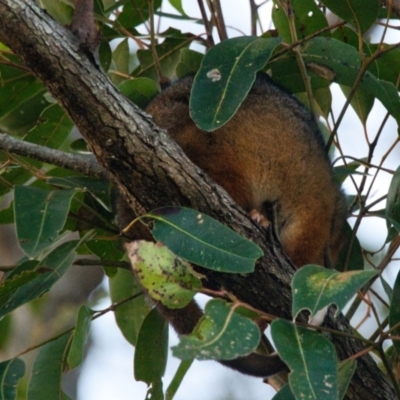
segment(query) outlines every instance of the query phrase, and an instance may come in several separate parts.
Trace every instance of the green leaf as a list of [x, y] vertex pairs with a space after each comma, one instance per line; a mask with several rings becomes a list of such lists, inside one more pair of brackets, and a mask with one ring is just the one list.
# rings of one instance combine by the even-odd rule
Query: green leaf
[[145, 216], [156, 219], [152, 233], [155, 239], [161, 241], [173, 252], [180, 257], [200, 266], [217, 271], [239, 273], [253, 272], [256, 260], [263, 254], [261, 249], [252, 242], [244, 238], [210, 217], [197, 211], [182, 207], [165, 207], [153, 211]]
[[[327, 38], [317, 37], [307, 42], [302, 48], [302, 54], [307, 66], [322, 66], [331, 72], [333, 80], [340, 84], [352, 87], [356, 79], [361, 68], [361, 59], [359, 54], [353, 46], [347, 45], [337, 40]], [[400, 121], [400, 102], [397, 90], [392, 83], [377, 79], [372, 73], [366, 71], [358, 86], [359, 89], [379, 99], [386, 108], [397, 121]]]
[[306, 265], [297, 271], [292, 281], [293, 304], [292, 315], [296, 316], [301, 310], [306, 309], [310, 311], [310, 318], [314, 316], [318, 311], [333, 303], [337, 305], [337, 313], [339, 313], [355, 293], [373, 277], [380, 273], [377, 271], [352, 271], [340, 273], [334, 270], [327, 269], [316, 265]]
[[73, 124], [71, 120], [62, 108], [57, 104], [53, 104], [49, 106], [42, 112], [38, 121], [34, 128], [30, 130], [28, 134], [24, 137], [24, 141], [33, 143], [51, 148], [58, 149], [63, 143], [73, 128]]
[[[356, 90], [351, 100], [351, 105], [354, 110], [362, 123], [365, 125], [370, 112], [372, 109], [375, 100], [374, 96], [365, 92], [361, 90]], [[350, 93], [350, 88], [345, 86], [340, 86], [347, 99]]]
[[251, 320], [236, 313], [233, 306], [220, 299], [210, 300], [206, 305], [204, 315], [201, 319], [192, 334], [188, 336], [182, 336], [180, 343], [176, 346], [172, 347], [173, 355], [181, 359], [191, 359], [195, 358], [200, 360], [211, 359], [229, 360], [249, 354], [258, 346], [260, 339], [260, 331], [258, 326]]
[[134, 360], [134, 374], [136, 380], [145, 382], [149, 385], [160, 381], [165, 371], [168, 352], [168, 325], [164, 318], [160, 316], [157, 310], [153, 309], [146, 317], [140, 330], [135, 351]]
[[85, 306], [81, 306], [79, 310], [71, 345], [67, 359], [69, 368], [73, 369], [79, 366], [82, 362], [84, 354], [84, 347], [88, 339], [90, 331], [90, 328], [94, 311], [89, 308]]
[[387, 197], [386, 207], [385, 211], [385, 215], [387, 220], [387, 226], [389, 230], [392, 224], [397, 230], [398, 225], [394, 223], [396, 222], [400, 225], [400, 167], [398, 167], [393, 176], [390, 185]]
[[[170, 35], [168, 31], [163, 33], [162, 35], [167, 36], [165, 40], [160, 44], [156, 46], [156, 50], [159, 60], [163, 75], [168, 78], [173, 79], [175, 76], [176, 67], [180, 60], [180, 53], [181, 49], [189, 46], [192, 35], [187, 34], [183, 34], [179, 31], [170, 29]], [[151, 50], [141, 50], [136, 53], [140, 63], [140, 68], [132, 74], [135, 76], [145, 76], [155, 81], [158, 81], [158, 75], [154, 65], [154, 58]]]
[[[389, 325], [392, 329], [396, 324], [399, 324], [400, 320], [400, 272], [399, 272], [394, 283], [393, 292], [390, 303], [389, 316]], [[396, 336], [400, 336], [400, 326], [396, 326], [398, 327], [391, 330], [391, 335]], [[400, 353], [400, 342], [397, 340], [393, 340], [393, 345], [399, 355]]]
[[172, 400], [180, 386], [187, 372], [191, 366], [194, 360], [192, 359], [188, 359], [190, 360], [182, 360], [171, 382], [166, 391], [165, 396], [165, 400]]
[[360, 271], [364, 269], [364, 258], [362, 252], [361, 246], [357, 236], [355, 236], [350, 224], [346, 221], [342, 230], [343, 240], [344, 244], [339, 254], [335, 269], [341, 272], [348, 271]]
[[0, 225], [5, 224], [10, 224], [14, 223], [14, 206], [12, 201], [9, 206], [7, 208], [0, 210]]
[[[140, 328], [146, 316], [151, 309], [143, 294], [130, 301], [117, 307], [114, 313], [116, 320], [118, 326], [126, 340], [134, 346], [135, 346]], [[141, 292], [141, 288], [134, 278], [132, 272], [122, 269], [118, 269], [116, 274], [113, 278], [109, 278], [110, 294], [113, 304], [120, 302], [136, 294]]]
[[94, 254], [103, 260], [112, 261], [118, 261], [122, 259], [125, 253], [122, 251], [121, 244], [113, 237], [109, 239], [99, 239], [98, 237], [102, 235], [105, 237], [110, 234], [105, 231], [100, 230], [96, 230], [96, 237], [92, 239], [85, 243], [88, 249]]
[[100, 44], [98, 52], [99, 54], [100, 63], [102, 68], [105, 72], [108, 72], [111, 65], [112, 59], [112, 51], [109, 42], [106, 40], [102, 40]]
[[274, 396], [272, 400], [295, 400], [295, 398], [293, 394], [289, 384], [285, 384], [282, 389], [280, 389], [278, 393]]
[[353, 376], [356, 369], [357, 363], [355, 360], [351, 360], [349, 359], [339, 364], [338, 373], [339, 395], [339, 400], [343, 399], [345, 396], [350, 382]]
[[15, 400], [16, 398], [17, 392], [16, 388], [19, 380], [24, 376], [25, 372], [25, 364], [22, 360], [18, 358], [14, 358], [0, 363], [0, 400]]
[[378, 17], [380, 5], [379, 0], [323, 0], [322, 2], [335, 14], [355, 27], [359, 33], [365, 33], [372, 25]]
[[49, 290], [54, 283], [64, 274], [71, 265], [76, 256], [75, 248], [79, 245], [79, 241], [70, 241], [61, 245], [54, 250], [39, 263], [29, 261], [19, 266], [9, 275], [9, 279], [22, 273], [22, 271], [30, 270], [34, 267], [36, 271], [44, 272], [41, 275], [22, 286], [17, 289], [0, 308], [0, 318], [22, 305], [39, 297]]
[[189, 75], [196, 74], [199, 69], [204, 56], [203, 54], [187, 48], [185, 48], [180, 51], [180, 60], [176, 68], [176, 74], [179, 79], [183, 78]]
[[[41, 112], [48, 104], [44, 97], [45, 90], [42, 84], [33, 76], [24, 70], [1, 64], [0, 65], [0, 129], [13, 134], [22, 134], [27, 132], [36, 122]], [[13, 63], [20, 64], [20, 62], [14, 55], [7, 58]]]
[[292, 391], [296, 395], [296, 399], [334, 400], [338, 400], [338, 361], [336, 356], [334, 347], [328, 339], [319, 333], [295, 325], [291, 322], [280, 319], [272, 321], [271, 328], [271, 332], [274, 343], [281, 358], [290, 367], [289, 381]]
[[66, 369], [66, 360], [68, 353], [68, 349], [72, 334], [66, 334], [42, 346], [32, 368], [32, 376], [28, 386], [27, 400], [42, 400], [46, 399], [57, 400], [66, 400], [68, 397], [62, 391], [62, 374]]
[[94, 178], [79, 176], [69, 176], [65, 177], [56, 177], [48, 179], [49, 184], [65, 188], [72, 189], [79, 189], [83, 191], [91, 194], [105, 209], [109, 211], [112, 209], [111, 202], [111, 187], [109, 182], [107, 181]]
[[156, 82], [151, 79], [144, 77], [131, 80], [127, 80], [121, 83], [118, 87], [122, 94], [131, 100], [135, 104], [141, 108], [144, 109], [150, 102], [159, 92]]
[[42, 6], [50, 16], [62, 25], [67, 25], [71, 23], [73, 12], [73, 8], [67, 4], [63, 1], [47, 0], [40, 0], [41, 6]]
[[[148, 0], [136, 0], [133, 2], [127, 2], [124, 6], [122, 12], [118, 16], [117, 21], [125, 28], [129, 29], [137, 26], [145, 22], [149, 17], [149, 4]], [[154, 0], [154, 10], [157, 10], [161, 4], [161, 0]]]
[[280, 38], [263, 39], [253, 36], [241, 37], [225, 40], [212, 48], [208, 52], [204, 57], [201, 66], [194, 81], [190, 102], [191, 117], [199, 128], [206, 131], [212, 131], [224, 125], [231, 119], [250, 90], [256, 78], [256, 73], [264, 67], [276, 46], [281, 42]]
[[[292, 0], [291, 5], [293, 9], [294, 21], [296, 29], [297, 39], [300, 40], [318, 31], [327, 27], [328, 23], [324, 14], [317, 5], [314, 0]], [[287, 15], [286, 11], [280, 6], [279, 2], [275, 0], [272, 12], [272, 18], [274, 25], [278, 31], [279, 36], [283, 38], [286, 43], [290, 44], [293, 42]], [[329, 31], [324, 33], [324, 34], [329, 36]]]
[[0, 284], [0, 309], [4, 306], [20, 287], [26, 285], [35, 279], [43, 275], [43, 271], [32, 270], [30, 271], [24, 271], [20, 273], [22, 274], [12, 276], [12, 279], [7, 279]]
[[150, 297], [155, 300], [161, 302], [169, 308], [181, 308], [187, 305], [193, 298], [195, 294], [193, 290], [201, 288], [201, 284], [200, 280], [190, 273], [187, 265], [184, 261], [180, 259], [166, 247], [159, 243], [148, 242], [144, 241], [135, 241], [126, 244], [126, 248], [134, 271], [140, 283], [147, 291]]
[[169, 0], [169, 2], [181, 15], [186, 16], [186, 14], [182, 6], [182, 0]]
[[17, 234], [19, 245], [24, 252], [31, 258], [43, 250], [54, 244], [54, 242], [65, 223], [72, 198], [75, 193], [75, 190], [62, 190], [50, 191], [28, 186], [15, 185], [15, 192], [14, 209]]

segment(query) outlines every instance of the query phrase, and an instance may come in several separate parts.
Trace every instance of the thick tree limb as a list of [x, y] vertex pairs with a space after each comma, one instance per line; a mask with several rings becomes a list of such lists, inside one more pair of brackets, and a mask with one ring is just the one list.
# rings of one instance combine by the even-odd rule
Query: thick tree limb
[[[167, 205], [183, 205], [192, 207], [210, 215], [256, 243], [263, 249], [265, 254], [257, 264], [256, 271], [248, 276], [215, 273], [210, 271], [204, 271], [211, 287], [223, 287], [244, 301], [259, 309], [284, 318], [290, 318], [291, 301], [290, 282], [294, 268], [282, 251], [271, 231], [265, 231], [252, 222], [244, 212], [235, 205], [226, 192], [209, 179], [200, 169], [193, 165], [177, 146], [163, 131], [156, 127], [150, 118], [120, 94], [107, 77], [80, 49], [79, 42], [70, 31], [61, 27], [29, 0], [0, 0], [0, 40], [6, 44], [23, 60], [25, 64], [47, 87], [68, 113], [86, 139], [100, 163], [110, 172], [129, 202], [137, 199], [143, 209], [148, 210]], [[358, 360], [358, 368], [347, 397], [352, 399], [395, 399], [394, 389], [369, 355]], [[361, 342], [333, 335], [332, 340], [336, 346], [340, 357], [345, 358], [358, 352], [364, 348]], [[332, 325], [338, 330], [349, 331], [348, 323], [340, 316]]]

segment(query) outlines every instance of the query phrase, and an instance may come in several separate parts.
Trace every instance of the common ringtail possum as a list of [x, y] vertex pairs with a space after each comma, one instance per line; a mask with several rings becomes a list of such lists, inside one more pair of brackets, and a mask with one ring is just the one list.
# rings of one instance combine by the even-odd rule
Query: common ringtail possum
[[[186, 77], [168, 87], [153, 99], [146, 109], [157, 125], [166, 130], [192, 161], [206, 172], [213, 180], [224, 188], [238, 205], [264, 224], [268, 223], [267, 207], [273, 205], [275, 218], [274, 225], [278, 230], [278, 234], [283, 248], [296, 267], [300, 267], [306, 264], [335, 265], [342, 241], [342, 233], [346, 212], [343, 194], [333, 179], [332, 170], [323, 139], [316, 123], [307, 110], [291, 95], [276, 85], [267, 75], [259, 73], [250, 92], [234, 116], [227, 124], [213, 132], [205, 132], [199, 129], [192, 120], [189, 113], [189, 99], [194, 77]], [[286, 367], [277, 355], [265, 356], [254, 353], [248, 356], [219, 362], [243, 373], [255, 376], [266, 377], [281, 371]], [[203, 313], [194, 301], [184, 308], [171, 310], [160, 304], [156, 304], [157, 309], [172, 325], [180, 335], [191, 333]], [[127, 225], [130, 221], [125, 217], [119, 225]], [[141, 239], [140, 234], [133, 232], [133, 237]]]

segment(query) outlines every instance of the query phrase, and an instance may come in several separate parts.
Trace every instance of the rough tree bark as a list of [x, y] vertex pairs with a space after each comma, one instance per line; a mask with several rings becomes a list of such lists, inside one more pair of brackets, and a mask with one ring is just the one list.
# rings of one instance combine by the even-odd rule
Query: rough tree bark
[[[200, 169], [193, 165], [170, 138], [153, 123], [149, 116], [122, 96], [90, 56], [80, 49], [79, 42], [70, 31], [56, 23], [30, 0], [0, 0], [0, 40], [11, 48], [23, 61], [26, 66], [39, 78], [68, 113], [87, 141], [98, 160], [110, 173], [130, 204], [138, 213], [167, 205], [189, 206], [210, 215], [256, 243], [263, 249], [264, 255], [258, 262], [254, 273], [245, 276], [204, 271], [211, 286], [224, 288], [245, 302], [268, 313], [290, 319], [291, 300], [290, 281], [295, 269], [281, 249], [272, 232], [263, 230], [249, 219], [243, 210], [239, 209], [226, 193], [206, 176]], [[378, 399], [387, 400], [396, 398], [394, 390], [387, 378], [368, 355], [358, 359], [358, 367], [347, 395], [348, 399]], [[335, 344], [340, 358], [345, 358], [365, 349], [361, 342], [332, 334], [331, 340]], [[337, 320], [329, 322], [331, 327], [350, 333], [348, 322], [341, 315]]]

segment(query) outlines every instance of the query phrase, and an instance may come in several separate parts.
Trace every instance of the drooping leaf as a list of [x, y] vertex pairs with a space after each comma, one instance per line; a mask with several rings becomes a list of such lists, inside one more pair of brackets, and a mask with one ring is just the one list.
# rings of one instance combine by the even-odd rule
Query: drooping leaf
[[[156, 46], [156, 50], [161, 67], [163, 76], [173, 79], [175, 76], [176, 67], [180, 60], [180, 53], [181, 49], [188, 47], [191, 42], [192, 34], [184, 34], [175, 29], [171, 28], [169, 30], [160, 34], [162, 36], [166, 37], [162, 43]], [[140, 63], [140, 67], [132, 73], [135, 76], [148, 77], [155, 81], [158, 81], [158, 77], [154, 62], [154, 58], [151, 50], [141, 50], [136, 53]]]
[[135, 379], [147, 383], [148, 385], [160, 382], [165, 371], [168, 351], [168, 325], [164, 318], [160, 315], [156, 309], [153, 309], [146, 317], [141, 327], [136, 346], [134, 358], [134, 371]]
[[135, 104], [141, 108], [144, 109], [149, 103], [159, 92], [157, 84], [151, 79], [145, 77], [141, 77], [133, 80], [127, 80], [122, 82], [118, 87], [121, 92]]
[[185, 48], [180, 51], [180, 60], [176, 68], [176, 73], [178, 78], [182, 78], [189, 75], [197, 73], [200, 67], [204, 55], [191, 49]]
[[64, 177], [54, 177], [47, 180], [49, 184], [58, 186], [63, 187], [69, 189], [79, 189], [89, 193], [107, 210], [112, 210], [111, 201], [111, 188], [110, 183], [104, 180], [89, 177], [79, 176], [66, 176]]
[[[313, 0], [292, 0], [291, 3], [296, 30], [297, 40], [300, 40], [310, 35], [327, 27], [328, 23], [324, 14]], [[291, 44], [293, 41], [286, 11], [281, 7], [279, 2], [275, 0], [272, 12], [272, 18], [274, 25], [278, 31], [279, 36], [284, 38], [285, 43]], [[329, 31], [324, 33], [325, 35], [329, 35]]]
[[193, 298], [195, 294], [193, 290], [201, 288], [200, 280], [189, 272], [187, 264], [180, 259], [162, 244], [143, 241], [136, 241], [126, 244], [128, 255], [131, 261], [132, 267], [142, 287], [146, 288], [148, 293], [151, 298], [162, 303], [169, 308], [181, 308], [187, 305]]
[[43, 275], [43, 271], [32, 270], [30, 271], [24, 271], [20, 273], [22, 274], [12, 276], [12, 279], [7, 279], [0, 283], [0, 310], [4, 306], [18, 289], [23, 286], [28, 284], [35, 279]]
[[357, 363], [355, 360], [347, 360], [339, 364], [338, 373], [339, 395], [339, 400], [342, 400], [345, 396], [350, 382], [353, 376], [356, 369]]
[[191, 366], [194, 360], [192, 359], [188, 359], [190, 360], [182, 360], [171, 382], [166, 391], [165, 396], [165, 400], [172, 400], [181, 384], [187, 372]]
[[84, 347], [88, 339], [90, 330], [91, 323], [94, 311], [89, 308], [85, 306], [81, 306], [80, 310], [79, 310], [76, 324], [72, 339], [71, 345], [69, 350], [67, 362], [70, 369], [73, 369], [77, 367], [82, 363], [84, 352]]
[[[398, 273], [393, 289], [393, 293], [391, 297], [389, 313], [389, 324], [391, 328], [394, 328], [391, 332], [392, 335], [396, 336], [400, 336], [400, 327], [395, 328], [395, 324], [399, 324], [400, 320], [400, 273]], [[400, 342], [397, 340], [393, 340], [393, 345], [399, 355], [400, 353]]]
[[169, 2], [181, 15], [186, 16], [186, 14], [182, 6], [182, 0], [169, 0]]
[[[150, 311], [150, 307], [143, 295], [141, 295], [130, 301], [117, 307], [114, 313], [116, 320], [118, 326], [126, 340], [135, 347], [136, 343], [140, 328], [146, 316]], [[131, 272], [123, 269], [118, 269], [116, 275], [109, 279], [110, 294], [113, 304], [120, 302], [128, 298], [141, 292], [142, 290], [140, 286], [133, 277]]]
[[59, 232], [63, 227], [65, 223], [72, 198], [75, 193], [75, 190], [59, 190], [53, 191], [45, 190], [29, 186], [15, 185], [14, 211], [18, 241], [21, 248], [29, 257], [33, 257], [41, 251], [52, 245], [57, 237]]
[[5, 224], [9, 224], [14, 223], [14, 206], [12, 201], [9, 206], [7, 208], [0, 210], [0, 225]]
[[388, 230], [392, 224], [397, 230], [400, 225], [400, 167], [398, 167], [394, 174], [392, 178], [387, 197], [386, 207], [385, 214], [387, 221]]
[[292, 392], [290, 385], [288, 383], [286, 384], [285, 384], [283, 388], [279, 390], [279, 392], [274, 396], [272, 400], [295, 400], [295, 398]]
[[73, 123], [64, 110], [57, 104], [52, 104], [44, 110], [41, 114], [37, 124], [29, 132], [24, 138], [24, 140], [39, 145], [57, 149], [61, 146], [73, 128]]
[[249, 354], [256, 348], [260, 340], [260, 331], [257, 325], [251, 320], [236, 313], [231, 304], [219, 299], [215, 299], [208, 302], [206, 306], [204, 315], [196, 327], [194, 332], [188, 336], [182, 336], [180, 343], [176, 346], [172, 347], [173, 354], [180, 359], [189, 359], [196, 358], [200, 360], [211, 359], [217, 359], [228, 360]]
[[17, 392], [16, 388], [19, 380], [24, 376], [25, 372], [25, 364], [22, 360], [18, 358], [14, 358], [0, 363], [0, 400], [15, 400], [16, 398]]
[[[43, 109], [49, 105], [44, 98], [45, 89], [42, 84], [34, 76], [22, 69], [14, 68], [5, 64], [0, 64], [0, 75], [1, 79], [0, 90], [0, 129], [13, 134], [24, 134], [34, 125]], [[13, 63], [20, 64], [20, 61], [14, 56], [7, 57]]]
[[339, 254], [335, 269], [341, 272], [348, 271], [359, 271], [363, 270], [364, 266], [364, 258], [362, 252], [361, 246], [357, 236], [355, 236], [350, 224], [346, 221], [342, 230], [343, 240], [344, 244]]
[[[362, 123], [366, 124], [367, 119], [372, 109], [375, 100], [374, 96], [365, 92], [361, 90], [356, 90], [351, 100], [351, 105], [354, 110]], [[350, 88], [346, 86], [340, 86], [347, 99], [350, 93]]]
[[289, 381], [291, 388], [297, 399], [330, 400], [338, 400], [338, 361], [336, 356], [334, 347], [328, 339], [319, 333], [295, 325], [291, 322], [281, 319], [277, 319], [271, 323], [271, 332], [274, 343], [280, 356], [287, 364], [291, 371], [289, 375]]
[[37, 277], [17, 289], [7, 300], [0, 308], [0, 318], [15, 309], [21, 305], [26, 303], [39, 297], [49, 290], [54, 283], [64, 274], [71, 265], [76, 256], [76, 248], [80, 243], [77, 241], [71, 241], [62, 244], [54, 250], [39, 263], [29, 261], [19, 266], [10, 274], [9, 279], [19, 275], [24, 271], [35, 269], [35, 271], [43, 272]]
[[[343, 85], [352, 87], [361, 69], [361, 59], [359, 54], [354, 47], [343, 43], [334, 39], [317, 37], [306, 42], [302, 49], [302, 55], [308, 67], [315, 66], [321, 66], [331, 71], [332, 75], [331, 80]], [[379, 99], [394, 118], [400, 122], [400, 102], [397, 90], [393, 84], [389, 82], [377, 79], [371, 72], [366, 71], [358, 86], [359, 89]], [[346, 60], [345, 64], [342, 60]], [[317, 69], [313, 68], [314, 72]]]
[[322, 2], [335, 14], [355, 27], [360, 34], [366, 32], [372, 25], [378, 17], [380, 6], [379, 0], [323, 0]]
[[211, 48], [204, 57], [200, 68], [194, 81], [190, 102], [191, 117], [200, 128], [206, 131], [212, 131], [222, 126], [231, 119], [250, 90], [256, 78], [256, 73], [264, 67], [276, 46], [280, 43], [281, 39], [277, 38], [264, 39], [253, 36], [228, 39]]
[[341, 311], [354, 294], [373, 277], [380, 273], [377, 271], [352, 271], [340, 273], [334, 270], [328, 269], [315, 265], [306, 265], [297, 271], [292, 281], [293, 304], [292, 315], [296, 316], [301, 310], [306, 309], [310, 311], [310, 318], [314, 316], [318, 311], [333, 303], [337, 305], [337, 313]]
[[[149, 2], [146, 0], [136, 0], [133, 2], [127, 2], [124, 6], [122, 12], [118, 16], [117, 21], [125, 28], [129, 29], [137, 26], [145, 22], [149, 17]], [[154, 10], [157, 10], [161, 4], [161, 0], [154, 0]]]
[[68, 398], [62, 390], [62, 373], [66, 370], [68, 350], [71, 338], [71, 334], [66, 334], [42, 346], [32, 368], [32, 376], [28, 386], [27, 400], [41, 400], [45, 399], [60, 400], [66, 400]]
[[253, 272], [256, 259], [262, 256], [262, 250], [252, 242], [244, 238], [210, 217], [194, 210], [182, 207], [165, 207], [153, 211], [145, 216], [156, 219], [152, 233], [155, 239], [161, 241], [174, 253], [180, 257], [203, 267], [218, 271], [240, 273]]

